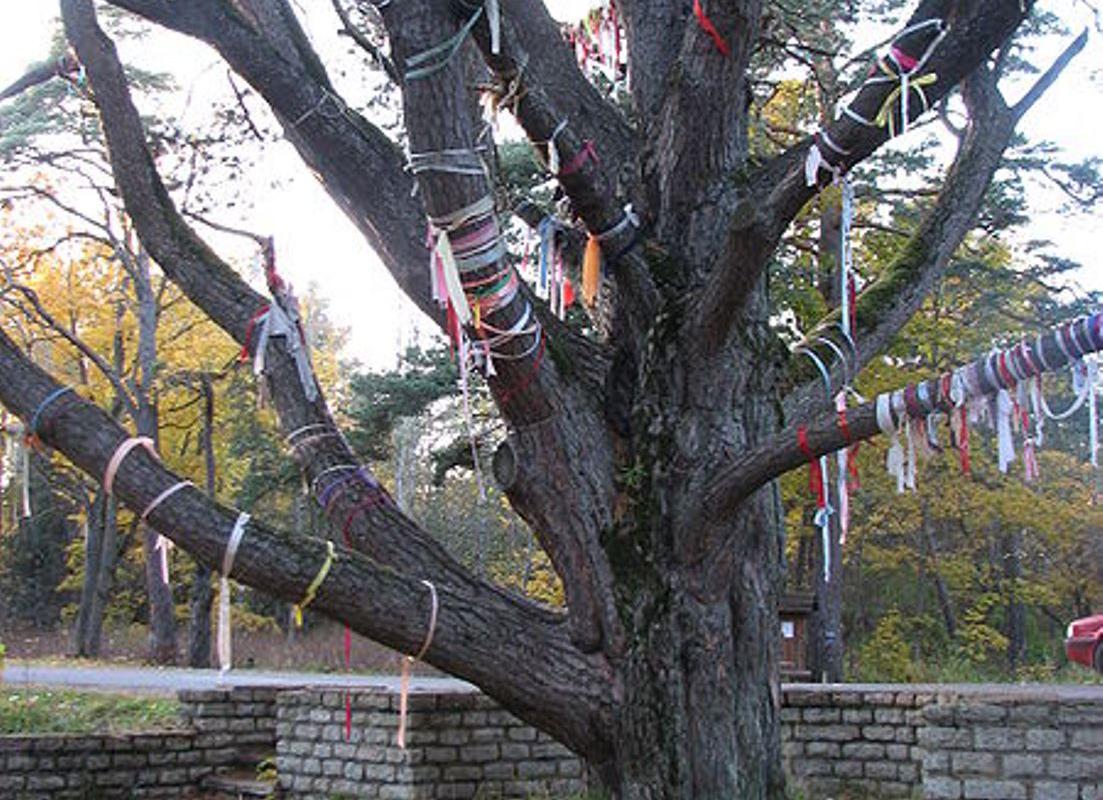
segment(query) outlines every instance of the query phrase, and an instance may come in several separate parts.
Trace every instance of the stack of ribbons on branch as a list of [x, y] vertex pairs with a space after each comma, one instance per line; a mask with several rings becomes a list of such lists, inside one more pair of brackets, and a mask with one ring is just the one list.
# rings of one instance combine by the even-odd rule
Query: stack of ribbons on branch
[[535, 293], [537, 297], [548, 302], [552, 312], [561, 319], [565, 319], [567, 310], [575, 302], [575, 291], [564, 264], [561, 242], [561, 237], [566, 229], [555, 217], [547, 216], [539, 223], [537, 232], [539, 238], [536, 262], [532, 264], [531, 253], [531, 240], [527, 240], [521, 270], [523, 275], [533, 282]]
[[[853, 101], [843, 107], [843, 114], [864, 127], [887, 128], [890, 138], [900, 133], [907, 133], [913, 117], [928, 110], [929, 103], [924, 89], [937, 81], [936, 73], [920, 74], [947, 33], [943, 20], [935, 18], [922, 21], [910, 26], [897, 35], [886, 54], [877, 59], [857, 96], [861, 96], [867, 88], [889, 87], [876, 114], [871, 119], [855, 110]], [[814, 136], [805, 161], [805, 174], [807, 185], [818, 186], [820, 171], [828, 173], [833, 181], [838, 181], [848, 168], [846, 158], [851, 152], [821, 129]], [[912, 95], [919, 101], [921, 107], [918, 114], [913, 114]]]
[[[432, 297], [446, 313], [447, 327], [459, 368], [464, 410], [480, 498], [485, 499], [485, 487], [482, 478], [470, 404], [469, 371], [472, 365], [481, 368], [487, 378], [496, 377], [495, 361], [519, 361], [536, 354], [543, 341], [542, 328], [529, 303], [509, 327], [495, 325], [489, 318], [513, 302], [520, 290], [518, 275], [506, 261], [505, 251], [492, 196], [488, 195], [473, 203], [446, 215], [431, 217], [428, 235]], [[532, 342], [518, 350], [505, 347], [515, 340], [530, 337]]]
[[591, 79], [599, 75], [615, 87], [622, 87], [627, 92], [629, 79], [628, 72], [627, 51], [623, 26], [615, 0], [607, 0], [595, 8], [578, 24], [563, 26], [564, 38], [573, 46], [580, 69]]
[[[951, 445], [958, 453], [963, 473], [971, 472], [969, 427], [985, 421], [995, 430], [997, 438], [997, 462], [1000, 473], [1007, 473], [1015, 458], [1015, 435], [1021, 437], [1024, 480], [1031, 482], [1039, 477], [1036, 451], [1043, 445], [1045, 420], [1066, 420], [1087, 403], [1090, 464], [1098, 469], [1097, 352], [1103, 348], [1103, 314], [1098, 313], [1057, 328], [1052, 340], [1063, 356], [1058, 366], [1048, 362], [1042, 335], [1005, 350], [995, 350], [986, 357], [942, 376], [938, 381], [922, 383], [876, 397], [877, 425], [889, 439], [890, 445], [886, 463], [889, 473], [896, 478], [898, 491], [916, 488], [917, 456], [941, 451], [937, 425], [940, 415], [947, 418]], [[1041, 375], [1061, 365], [1069, 365], [1075, 399], [1065, 411], [1054, 412], [1044, 398]]]

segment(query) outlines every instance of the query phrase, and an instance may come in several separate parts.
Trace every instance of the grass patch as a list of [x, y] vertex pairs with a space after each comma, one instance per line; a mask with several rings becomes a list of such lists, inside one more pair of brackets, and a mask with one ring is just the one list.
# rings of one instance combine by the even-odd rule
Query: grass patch
[[58, 690], [13, 689], [0, 692], [0, 734], [57, 733], [117, 733], [181, 727], [178, 703], [176, 699]]

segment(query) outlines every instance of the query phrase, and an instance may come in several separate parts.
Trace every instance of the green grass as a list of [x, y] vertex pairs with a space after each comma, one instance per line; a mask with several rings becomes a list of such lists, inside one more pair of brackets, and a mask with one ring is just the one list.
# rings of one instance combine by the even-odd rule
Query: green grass
[[59, 690], [10, 689], [0, 692], [0, 734], [57, 733], [116, 733], [181, 727], [178, 702], [174, 699]]

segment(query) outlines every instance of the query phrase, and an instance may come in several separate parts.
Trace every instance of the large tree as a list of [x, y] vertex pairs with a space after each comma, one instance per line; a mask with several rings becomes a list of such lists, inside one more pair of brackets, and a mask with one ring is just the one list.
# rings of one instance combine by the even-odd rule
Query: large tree
[[[479, 3], [403, 0], [378, 4], [402, 95], [412, 175], [400, 148], [343, 101], [286, 0], [112, 0], [112, 4], [209, 43], [267, 103], [308, 166], [370, 242], [403, 290], [444, 328], [447, 318], [479, 306], [464, 335], [493, 356], [489, 388], [511, 433], [495, 456], [495, 474], [516, 511], [531, 524], [564, 584], [567, 611], [560, 613], [520, 599], [464, 570], [365, 474], [349, 479], [352, 456], [320, 393], [295, 362], [296, 335], [255, 337], [257, 312], [272, 303], [245, 284], [183, 220], [158, 174], [113, 45], [97, 25], [92, 0], [61, 0], [66, 32], [88, 79], [110, 149], [115, 181], [144, 248], [193, 301], [245, 348], [267, 347], [265, 371], [274, 407], [308, 483], [343, 536], [313, 606], [399, 651], [418, 652], [426, 639], [433, 599], [440, 607], [425, 660], [475, 683], [508, 708], [583, 754], [618, 797], [767, 798], [782, 795], [776, 672], [777, 598], [782, 570], [782, 520], [774, 480], [810, 459], [877, 433], [874, 405], [852, 407], [842, 425], [825, 399], [821, 377], [802, 360], [791, 360], [772, 327], [767, 269], [789, 222], [832, 175], [822, 168], [810, 186], [804, 173], [811, 137], [762, 162], [748, 157], [751, 59], [786, 9], [751, 0], [700, 3], [626, 0], [618, 4], [627, 35], [632, 111], [630, 120], [585, 80], [553, 20], [538, 0]], [[1052, 78], [1052, 72], [1018, 103], [1008, 106], [996, 85], [1010, 40], [1033, 7], [1021, 0], [920, 0], [908, 24], [939, 19], [945, 33], [923, 69], [926, 99], [935, 104], [959, 87], [970, 118], [938, 201], [889, 270], [859, 297], [854, 357], [832, 369], [833, 382], [875, 356], [918, 308], [970, 227], [1017, 122]], [[512, 111], [541, 156], [556, 164], [559, 187], [606, 260], [591, 336], [559, 320], [523, 286], [513, 291], [513, 269], [497, 244], [498, 222], [482, 201], [494, 194], [477, 156], [480, 136], [463, 49], [470, 33], [504, 107]], [[72, 392], [38, 408], [57, 386], [6, 339], [0, 337], [0, 401], [24, 417], [38, 413], [38, 435], [93, 475], [101, 475], [127, 433]], [[322, 541], [266, 527], [258, 515], [249, 523], [233, 569], [234, 578], [290, 601], [300, 601], [327, 560]], [[873, 153], [922, 106], [912, 88], [886, 80], [865, 85], [851, 106], [872, 121], [882, 109], [892, 124], [864, 124], [847, 115], [827, 124], [835, 166], [848, 169]], [[150, 524], [216, 569], [238, 514], [195, 491], [180, 491], [151, 513]], [[446, 315], [432, 298], [425, 234], [426, 216], [451, 243], [470, 296], [457, 292]], [[140, 511], [179, 479], [138, 450], [123, 462], [114, 486], [121, 501]], [[925, 26], [897, 42], [906, 54], [921, 53], [936, 28]], [[1041, 340], [1047, 366], [1067, 362], [1056, 332]], [[1079, 350], [1097, 347], [1103, 333], [1082, 323]], [[922, 395], [949, 409], [933, 381]], [[995, 392], [1000, 385], [981, 379], [970, 391]], [[831, 337], [831, 319], [816, 334]]]

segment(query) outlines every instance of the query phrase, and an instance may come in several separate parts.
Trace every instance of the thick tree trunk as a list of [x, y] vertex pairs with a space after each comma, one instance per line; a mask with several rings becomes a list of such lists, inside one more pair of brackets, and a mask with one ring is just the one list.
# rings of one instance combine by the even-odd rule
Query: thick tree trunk
[[88, 637], [97, 655], [102, 651], [102, 633], [104, 621], [114, 585], [117, 565], [120, 554], [120, 546], [118, 534], [118, 504], [113, 498], [107, 498], [104, 505], [99, 574], [91, 610]]
[[1021, 563], [1022, 535], [1021, 530], [1016, 530], [1003, 537], [1006, 608], [1007, 659], [1009, 668], [1013, 673], [1023, 664], [1026, 653], [1026, 614], [1021, 595], [1022, 567]]
[[937, 543], [934, 533], [935, 524], [930, 515], [928, 504], [925, 500], [921, 505], [922, 521], [922, 529], [924, 557], [930, 559], [930, 568], [929, 573], [935, 588], [937, 600], [947, 634], [952, 639], [956, 636], [957, 624], [952, 602], [948, 588], [940, 572]]
[[659, 577], [641, 575], [642, 585], [625, 602], [622, 614], [632, 622], [631, 641], [620, 671], [623, 697], [618, 697], [614, 762], [596, 767], [615, 796], [624, 800], [657, 800], [661, 798], [782, 798], [784, 781], [780, 764], [777, 594], [778, 579], [776, 494], [768, 488], [748, 501], [732, 523], [742, 535], [722, 569], [735, 571], [729, 592], [708, 598], [715, 561]]
[[815, 680], [831, 683], [843, 681], [844, 649], [842, 611], [843, 593], [842, 548], [833, 524], [829, 543], [830, 557], [827, 561], [828, 569], [824, 569], [825, 558], [820, 530], [816, 529], [814, 535], [818, 545], [816, 551], [818, 556], [815, 572], [815, 586], [816, 604], [810, 627], [811, 648], [809, 666]]

